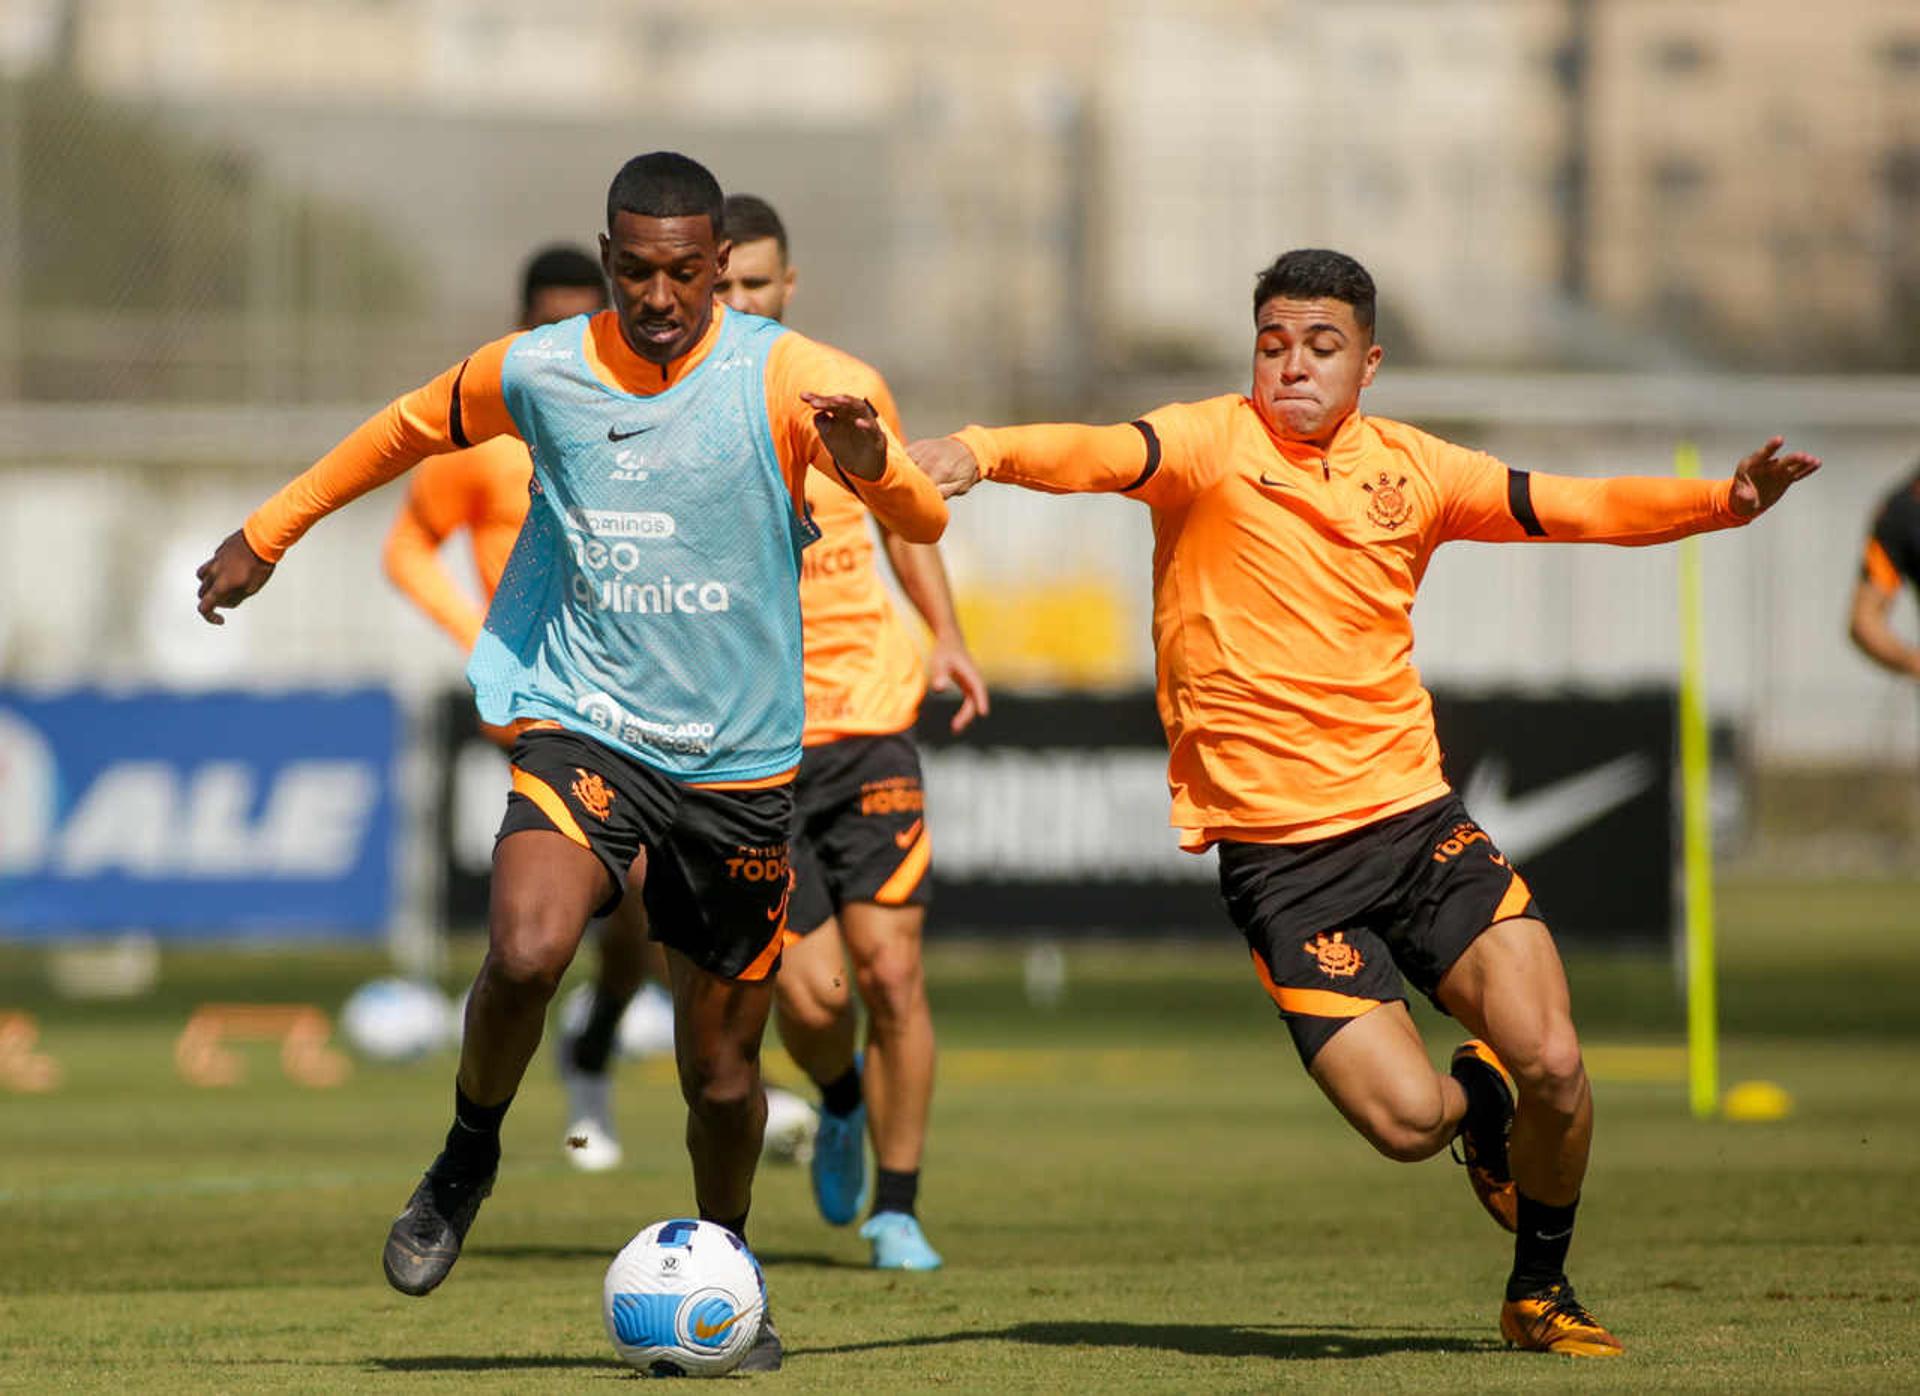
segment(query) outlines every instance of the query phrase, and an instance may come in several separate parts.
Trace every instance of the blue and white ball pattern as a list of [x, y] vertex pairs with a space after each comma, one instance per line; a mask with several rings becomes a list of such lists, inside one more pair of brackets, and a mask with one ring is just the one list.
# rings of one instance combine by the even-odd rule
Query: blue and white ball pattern
[[648, 1226], [623, 1248], [607, 1270], [603, 1291], [603, 1318], [616, 1351], [624, 1362], [651, 1376], [720, 1376], [734, 1369], [755, 1343], [766, 1301], [764, 1276], [757, 1260], [738, 1237], [714, 1223], [674, 1218]]

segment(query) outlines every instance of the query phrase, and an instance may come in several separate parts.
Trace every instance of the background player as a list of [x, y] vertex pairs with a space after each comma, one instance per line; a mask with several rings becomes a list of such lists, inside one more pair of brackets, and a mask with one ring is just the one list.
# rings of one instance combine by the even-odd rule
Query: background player
[[1920, 471], [1916, 473], [1883, 500], [1866, 542], [1861, 574], [1853, 594], [1849, 632], [1853, 643], [1880, 667], [1909, 678], [1920, 678], [1920, 649], [1904, 642], [1891, 624], [1893, 606], [1904, 580], [1920, 591]]
[[[1413, 596], [1434, 548], [1446, 540], [1652, 543], [1750, 521], [1819, 464], [1772, 441], [1739, 463], [1732, 480], [1577, 479], [1529, 474], [1357, 408], [1383, 357], [1373, 338], [1375, 291], [1365, 268], [1337, 251], [1305, 250], [1284, 254], [1257, 279], [1252, 393], [1164, 407], [1129, 425], [969, 429], [912, 449], [949, 494], [986, 477], [1050, 492], [1120, 491], [1154, 509], [1154, 624], [1159, 709], [1169, 737], [1173, 820], [1190, 850], [1219, 845], [1222, 893], [1311, 1075], [1345, 1117], [1385, 1156], [1409, 1162], [1432, 1156], [1461, 1136], [1475, 1193], [1517, 1240], [1500, 1325], [1513, 1345], [1574, 1355], [1615, 1356], [1622, 1346], [1576, 1299], [1564, 1271], [1591, 1140], [1592, 1106], [1560, 959], [1526, 885], [1445, 785], [1428, 697], [1411, 662]], [[1476, 1033], [1437, 1074], [1405, 1004], [1401, 973]]]
[[[497, 340], [375, 416], [257, 511], [201, 568], [200, 613], [212, 622], [268, 582], [275, 561], [319, 518], [431, 455], [510, 433], [527, 442], [534, 458], [533, 502], [469, 666], [482, 717], [499, 725], [530, 720], [514, 751], [514, 787], [495, 852], [489, 949], [470, 996], [448, 1141], [390, 1231], [382, 1262], [396, 1289], [422, 1295], [445, 1279], [498, 1169], [500, 1126], [541, 1034], [547, 1005], [592, 914], [611, 905], [642, 848], [648, 918], [667, 949], [676, 1007], [676, 1041], [699, 1214], [744, 1236], [765, 1112], [757, 1059], [785, 928], [792, 793], [804, 717], [798, 591], [805, 472], [830, 471], [905, 535], [932, 542], [946, 522], [939, 496], [863, 400], [840, 390], [858, 383], [837, 351], [716, 305], [711, 289], [728, 264], [720, 186], [698, 162], [664, 151], [629, 160], [610, 185], [601, 250], [615, 309]], [[745, 1367], [777, 1368], [781, 1345], [769, 1319]]]
[[[938, 546], [911, 543], [881, 525], [879, 538], [899, 584], [932, 633], [925, 662], [877, 572], [870, 511], [846, 491], [808, 481], [805, 503], [822, 536], [804, 554], [801, 581], [807, 708], [804, 756], [796, 782], [795, 889], [789, 912], [790, 939], [777, 989], [775, 1010], [786, 1049], [822, 1090], [822, 1114], [811, 1166], [816, 1202], [828, 1222], [853, 1221], [866, 1185], [865, 1148], [870, 1127], [877, 1167], [871, 1216], [861, 1231], [879, 1268], [929, 1269], [941, 1264], [916, 1220], [917, 1192], [935, 1071], [935, 1041], [920, 955], [930, 852], [920, 765], [910, 733], [927, 686], [963, 695], [951, 727], [958, 733], [989, 708], [987, 688], [965, 644]], [[731, 260], [715, 291], [731, 308], [781, 321], [797, 282], [784, 224], [766, 200], [734, 194], [725, 203]], [[863, 1094], [843, 941], [868, 1015]], [[879, 373], [870, 371], [863, 392], [896, 434], [903, 434], [891, 394]]]

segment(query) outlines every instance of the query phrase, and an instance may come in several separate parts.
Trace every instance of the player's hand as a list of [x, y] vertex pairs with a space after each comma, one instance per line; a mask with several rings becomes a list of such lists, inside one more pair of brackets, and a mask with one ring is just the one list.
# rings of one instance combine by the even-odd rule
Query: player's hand
[[956, 438], [949, 436], [915, 441], [906, 448], [916, 463], [936, 484], [943, 499], [966, 493], [981, 479], [978, 462], [970, 448]]
[[1731, 505], [1733, 512], [1743, 519], [1751, 519], [1764, 512], [1780, 499], [1791, 485], [1817, 471], [1822, 463], [1818, 458], [1802, 452], [1777, 454], [1784, 443], [1783, 437], [1774, 436], [1762, 447], [1741, 461], [1734, 472]]
[[221, 625], [225, 622], [218, 609], [236, 607], [264, 586], [273, 573], [274, 565], [258, 557], [248, 544], [242, 531], [237, 530], [221, 542], [213, 557], [196, 569], [199, 581], [198, 612], [210, 624]]
[[990, 713], [990, 702], [986, 683], [964, 642], [957, 638], [935, 639], [928, 660], [929, 687], [936, 692], [945, 693], [957, 690], [963, 699], [950, 724], [950, 729], [955, 735], [965, 730], [975, 719]]
[[885, 469], [887, 444], [878, 413], [865, 398], [842, 394], [826, 395], [802, 392], [802, 400], [815, 409], [814, 423], [821, 440], [839, 466], [849, 474], [867, 481], [879, 480]]

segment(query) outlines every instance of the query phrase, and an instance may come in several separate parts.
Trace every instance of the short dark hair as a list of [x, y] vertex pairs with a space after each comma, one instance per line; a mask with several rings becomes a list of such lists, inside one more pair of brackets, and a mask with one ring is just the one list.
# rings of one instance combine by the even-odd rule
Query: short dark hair
[[525, 264], [522, 275], [521, 307], [523, 314], [530, 310], [535, 297], [542, 291], [553, 287], [592, 288], [599, 292], [603, 305], [606, 300], [606, 286], [599, 261], [582, 247], [571, 244], [552, 244], [534, 253]]
[[724, 204], [724, 218], [728, 239], [737, 244], [771, 238], [775, 240], [783, 263], [788, 258], [788, 241], [786, 229], [778, 213], [766, 200], [751, 194], [734, 194], [727, 197]]
[[707, 168], [691, 158], [675, 152], [660, 151], [636, 156], [625, 163], [610, 184], [607, 199], [607, 222], [610, 230], [618, 214], [624, 211], [646, 217], [659, 218], [708, 216], [716, 242], [725, 235], [724, 196], [717, 180]]
[[1284, 253], [1259, 274], [1254, 291], [1253, 307], [1256, 317], [1261, 306], [1275, 297], [1303, 300], [1321, 298], [1336, 300], [1352, 306], [1356, 322], [1371, 335], [1375, 324], [1376, 294], [1372, 277], [1358, 261], [1343, 253], [1326, 249], [1297, 249]]

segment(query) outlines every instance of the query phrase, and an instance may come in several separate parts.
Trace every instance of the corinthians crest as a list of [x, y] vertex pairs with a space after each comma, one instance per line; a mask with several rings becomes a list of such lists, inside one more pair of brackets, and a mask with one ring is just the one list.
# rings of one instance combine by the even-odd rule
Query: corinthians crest
[[1357, 946], [1345, 942], [1344, 931], [1335, 931], [1330, 934], [1322, 932], [1303, 944], [1304, 951], [1315, 958], [1321, 971], [1332, 978], [1352, 978], [1365, 966], [1365, 960]]
[[1367, 517], [1382, 529], [1393, 530], [1407, 522], [1413, 512], [1412, 503], [1403, 490], [1408, 478], [1403, 474], [1396, 480], [1384, 471], [1378, 473], [1374, 482], [1362, 482], [1362, 489], [1368, 493]]

